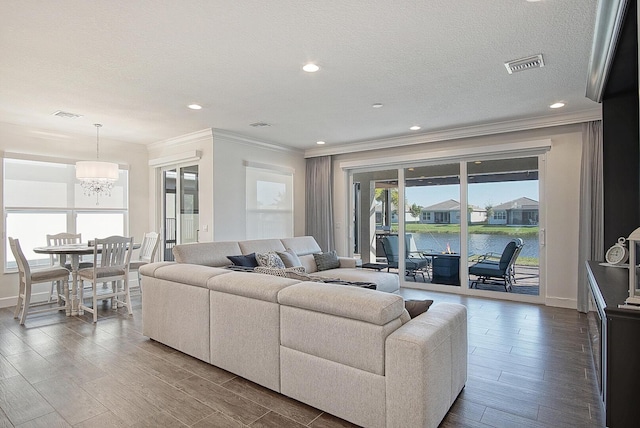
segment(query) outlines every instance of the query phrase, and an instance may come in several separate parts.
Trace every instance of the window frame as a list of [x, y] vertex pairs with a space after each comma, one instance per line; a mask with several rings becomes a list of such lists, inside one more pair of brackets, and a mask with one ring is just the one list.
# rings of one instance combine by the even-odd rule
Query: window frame
[[[61, 213], [66, 215], [66, 227], [64, 231], [76, 234], [78, 214], [103, 213], [121, 214], [123, 218], [123, 235], [129, 235], [129, 169], [127, 165], [119, 165], [120, 174], [124, 173], [123, 193], [123, 207], [114, 208], [110, 207], [103, 208], [98, 205], [94, 207], [75, 207], [75, 194], [72, 194], [67, 207], [46, 207], [12, 206], [6, 204], [7, 192], [7, 181], [5, 165], [7, 161], [28, 161], [64, 165], [75, 165], [75, 160], [10, 153], [4, 153], [1, 164], [2, 172], [2, 182], [1, 182], [3, 198], [2, 202], [3, 218], [3, 229], [5, 233], [5, 241], [3, 251], [3, 273], [14, 273], [18, 271], [14, 261], [9, 264], [10, 252], [6, 237], [12, 236], [6, 225], [10, 214], [54, 214]], [[45, 264], [41, 263], [42, 258], [28, 260], [30, 267], [41, 267]], [[70, 185], [75, 185], [76, 181], [74, 176], [74, 180], [66, 183]], [[84, 242], [95, 237], [83, 237]], [[49, 233], [63, 232], [59, 230], [53, 230]], [[43, 236], [43, 245], [47, 244]]]

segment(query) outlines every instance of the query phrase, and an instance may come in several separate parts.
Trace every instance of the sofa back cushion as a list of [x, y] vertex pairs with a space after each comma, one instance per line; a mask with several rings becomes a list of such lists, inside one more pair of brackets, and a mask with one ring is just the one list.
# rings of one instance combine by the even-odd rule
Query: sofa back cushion
[[183, 244], [176, 245], [173, 250], [175, 261], [179, 263], [189, 263], [207, 266], [220, 267], [228, 266], [233, 263], [226, 257], [230, 255], [249, 254], [241, 251], [237, 241], [220, 241], [218, 242], [210, 242]]
[[278, 300], [281, 305], [281, 342], [282, 346], [311, 356], [324, 359], [379, 375], [384, 375], [385, 365], [385, 342], [387, 336], [402, 326], [401, 316], [404, 311], [402, 296], [349, 286], [306, 282], [289, 286], [278, 293]]
[[283, 245], [280, 239], [262, 239], [258, 240], [251, 240], [241, 241], [238, 243], [240, 247], [242, 254], [259, 253], [266, 253], [276, 251], [280, 251], [284, 252], [286, 249]]
[[316, 241], [314, 237], [310, 236], [299, 236], [301, 237], [285, 238], [281, 240], [283, 245], [287, 248], [291, 249], [299, 256], [316, 253], [322, 252], [322, 250]]

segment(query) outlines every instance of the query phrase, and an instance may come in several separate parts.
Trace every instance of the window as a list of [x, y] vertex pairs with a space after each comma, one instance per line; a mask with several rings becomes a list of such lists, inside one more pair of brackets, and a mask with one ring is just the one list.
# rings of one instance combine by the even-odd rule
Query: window
[[[98, 237], [102, 238], [112, 235], [125, 235], [127, 231], [128, 207], [128, 171], [120, 169], [119, 180], [115, 183], [110, 197], [101, 197], [97, 202], [95, 196], [85, 196], [81, 185], [75, 178], [75, 165], [60, 162], [22, 159], [5, 157], [3, 161], [4, 169], [3, 187], [6, 236], [19, 239], [25, 255], [32, 266], [49, 265], [49, 256], [33, 253], [32, 248], [46, 245], [46, 235], [62, 232], [81, 233], [84, 242]], [[16, 268], [15, 260], [6, 240], [4, 270], [12, 270]]]
[[246, 239], [293, 237], [293, 173], [280, 167], [264, 165], [246, 164]]
[[496, 220], [506, 220], [506, 211], [495, 211], [493, 214], [493, 219]]

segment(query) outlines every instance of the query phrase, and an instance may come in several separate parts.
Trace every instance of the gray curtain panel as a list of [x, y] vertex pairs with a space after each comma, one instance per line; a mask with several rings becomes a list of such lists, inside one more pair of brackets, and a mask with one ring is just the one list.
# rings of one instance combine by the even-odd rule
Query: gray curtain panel
[[586, 260], [595, 260], [600, 261], [604, 259], [603, 195], [603, 152], [602, 121], [594, 121], [583, 124], [583, 139], [581, 173], [579, 248], [578, 283], [577, 310], [586, 313], [589, 309], [589, 299], [588, 282], [585, 265]]
[[306, 234], [314, 237], [323, 251], [330, 251], [334, 249], [334, 231], [332, 193], [332, 167], [331, 156], [324, 156], [306, 159]]

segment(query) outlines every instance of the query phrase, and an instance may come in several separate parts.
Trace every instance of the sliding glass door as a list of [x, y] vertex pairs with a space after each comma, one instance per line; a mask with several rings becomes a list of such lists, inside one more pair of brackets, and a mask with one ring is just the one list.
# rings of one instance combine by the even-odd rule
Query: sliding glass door
[[[352, 240], [350, 245], [355, 255], [361, 257], [364, 264], [390, 265], [390, 271], [399, 273], [402, 286], [470, 294], [488, 295], [499, 293], [501, 298], [531, 301], [538, 301], [543, 285], [540, 281], [544, 258], [540, 252], [539, 234], [544, 230], [542, 224], [540, 162], [544, 155], [487, 159], [481, 157], [457, 162], [406, 164], [377, 171], [351, 171]], [[390, 264], [390, 259], [383, 249], [382, 239], [393, 235], [397, 246], [395, 264]], [[479, 267], [489, 269], [480, 272]]]
[[[526, 295], [539, 296], [540, 263], [539, 244], [540, 203], [538, 157], [521, 158], [467, 162], [468, 182], [468, 244], [470, 281], [469, 286], [477, 289], [503, 293], [508, 292]], [[486, 266], [498, 266], [493, 272], [484, 270]]]
[[408, 254], [406, 263], [411, 267], [425, 266], [414, 272], [409, 268], [407, 279], [417, 282], [426, 282], [454, 286], [460, 286], [459, 264], [460, 258], [461, 216], [466, 210], [460, 208], [460, 163], [422, 166], [417, 165], [404, 168], [405, 196], [404, 200], [406, 249]]

